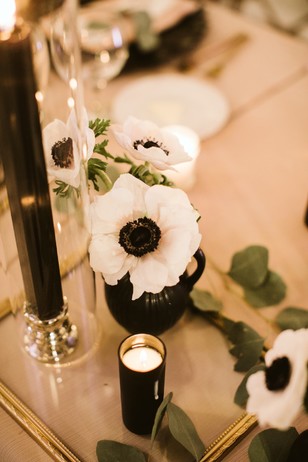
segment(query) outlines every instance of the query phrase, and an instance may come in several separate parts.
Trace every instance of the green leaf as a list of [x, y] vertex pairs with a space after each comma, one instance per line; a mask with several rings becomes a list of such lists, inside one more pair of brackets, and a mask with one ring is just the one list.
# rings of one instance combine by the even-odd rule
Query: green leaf
[[94, 132], [95, 137], [97, 137], [101, 135], [105, 135], [107, 134], [107, 130], [110, 125], [110, 120], [106, 120], [97, 118], [94, 120], [89, 121], [89, 128], [93, 130]]
[[255, 289], [245, 289], [244, 294], [246, 301], [251, 305], [256, 308], [261, 308], [267, 306], [275, 305], [282, 301], [286, 294], [286, 286], [284, 282], [280, 276], [276, 272], [269, 271], [266, 279], [264, 283], [259, 287]]
[[243, 408], [245, 408], [247, 403], [248, 397], [249, 397], [246, 386], [249, 376], [257, 372], [258, 371], [263, 370], [265, 369], [265, 365], [261, 364], [259, 365], [253, 366], [246, 374], [236, 391], [234, 399], [235, 404]]
[[214, 298], [212, 294], [211, 293], [207, 291], [195, 288], [190, 292], [190, 297], [193, 301], [194, 307], [202, 311], [210, 311], [219, 312], [222, 308], [222, 304], [220, 300]]
[[105, 140], [100, 143], [95, 144], [93, 151], [95, 153], [97, 153], [103, 156], [107, 159], [114, 159], [114, 158], [106, 149], [107, 143], [108, 145], [108, 140]]
[[138, 449], [134, 447], [114, 441], [108, 440], [102, 440], [97, 442], [96, 451], [97, 457], [99, 462], [146, 462], [145, 455]]
[[78, 198], [79, 196], [79, 189], [65, 183], [60, 180], [56, 180], [55, 183], [58, 187], [53, 188], [53, 192], [57, 195], [62, 198], [72, 198], [75, 193]]
[[286, 431], [281, 431], [274, 429], [268, 429], [261, 432], [255, 436], [250, 445], [248, 450], [249, 460], [251, 462], [286, 462], [288, 458], [288, 454], [292, 445], [298, 436], [298, 432], [292, 427]]
[[167, 406], [171, 401], [173, 394], [171, 391], [164, 399], [160, 405], [156, 413], [151, 435], [151, 442], [153, 443], [156, 437], [160, 427], [161, 423], [166, 411]]
[[205, 447], [203, 443], [198, 435], [194, 426], [192, 422], [183, 410], [171, 402], [167, 405], [167, 409], [169, 428], [171, 433], [175, 439], [191, 453], [194, 457], [196, 461], [199, 461], [205, 451]]
[[258, 362], [260, 358], [264, 343], [264, 339], [254, 330], [249, 326], [243, 322], [237, 322], [229, 324], [229, 328], [225, 325], [226, 333], [233, 346], [230, 350], [230, 353], [238, 359], [233, 369], [240, 372], [246, 372]]
[[267, 275], [268, 269], [268, 252], [267, 248], [257, 245], [250, 246], [241, 251], [234, 254], [231, 264], [231, 268], [227, 274], [234, 280], [242, 286], [250, 288], [255, 288], [261, 285], [264, 281]]
[[279, 313], [275, 319], [277, 323], [281, 330], [290, 329], [296, 330], [302, 328], [308, 328], [308, 310], [303, 309], [295, 307], [287, 307]]

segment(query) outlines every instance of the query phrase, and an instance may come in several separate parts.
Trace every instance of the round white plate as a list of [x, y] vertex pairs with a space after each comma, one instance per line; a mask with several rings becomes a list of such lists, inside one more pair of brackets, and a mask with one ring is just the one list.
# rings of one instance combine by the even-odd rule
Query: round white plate
[[150, 120], [161, 127], [166, 125], [175, 124], [185, 125], [195, 130], [202, 139], [208, 138], [218, 132], [227, 122], [230, 112], [228, 103], [220, 91], [212, 85], [200, 79], [176, 74], [164, 74], [160, 75], [138, 78], [121, 90], [116, 96], [112, 104], [112, 118], [113, 122], [123, 123], [130, 115], [142, 120]]

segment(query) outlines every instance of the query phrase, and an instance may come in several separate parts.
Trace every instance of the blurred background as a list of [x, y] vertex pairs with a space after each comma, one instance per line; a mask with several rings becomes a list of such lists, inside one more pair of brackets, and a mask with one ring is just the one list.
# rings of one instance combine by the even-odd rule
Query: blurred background
[[213, 0], [213, 3], [219, 3], [239, 11], [248, 16], [258, 21], [266, 22], [279, 29], [286, 31], [291, 34], [302, 38], [308, 41], [308, 0]]

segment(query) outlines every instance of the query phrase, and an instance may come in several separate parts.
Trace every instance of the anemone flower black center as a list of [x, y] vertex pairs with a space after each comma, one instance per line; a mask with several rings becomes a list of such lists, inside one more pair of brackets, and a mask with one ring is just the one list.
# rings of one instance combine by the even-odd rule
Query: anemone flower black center
[[155, 139], [145, 139], [141, 140], [138, 140], [134, 141], [133, 145], [134, 149], [138, 149], [139, 144], [140, 145], [147, 149], [151, 148], [152, 147], [156, 147], [162, 150], [166, 155], [167, 156], [169, 155], [169, 151], [164, 145], [163, 147], [163, 143], [155, 140]]
[[145, 217], [129, 222], [120, 230], [119, 239], [119, 243], [124, 249], [128, 254], [131, 254], [137, 257], [140, 257], [157, 249], [159, 241], [161, 237], [161, 233], [160, 229], [157, 225], [152, 219]]
[[274, 391], [281, 390], [285, 389], [288, 384], [290, 380], [291, 374], [291, 365], [289, 359], [286, 357], [282, 357], [274, 360], [271, 366], [266, 368], [265, 371], [266, 387], [267, 385], [268, 390]]
[[63, 168], [70, 168], [74, 165], [73, 148], [73, 140], [69, 137], [58, 141], [53, 145], [51, 151], [51, 155], [56, 166]]

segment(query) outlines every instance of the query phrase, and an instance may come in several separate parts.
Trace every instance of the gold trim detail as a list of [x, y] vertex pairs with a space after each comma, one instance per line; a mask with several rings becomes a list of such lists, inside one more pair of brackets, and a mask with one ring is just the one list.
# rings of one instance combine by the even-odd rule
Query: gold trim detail
[[37, 442], [56, 462], [82, 462], [79, 458], [70, 451], [57, 437], [26, 405], [19, 400], [15, 394], [11, 391], [0, 381], [0, 403], [10, 416], [14, 418]]
[[206, 450], [204, 455], [200, 462], [212, 462], [216, 461], [228, 450], [230, 450], [233, 445], [248, 432], [252, 430], [257, 424], [257, 420], [256, 417], [245, 413], [223, 432]]
[[[56, 462], [83, 462], [76, 455], [72, 453], [44, 423], [23, 403], [17, 397], [14, 393], [10, 390], [0, 380], [0, 405], [6, 410], [8, 414], [16, 420], [32, 437]], [[256, 417], [245, 413], [231, 425], [207, 448], [205, 453], [200, 462], [211, 462], [218, 461], [224, 453], [237, 443], [239, 439], [244, 437], [246, 433], [250, 431], [257, 425], [257, 421]]]

